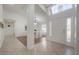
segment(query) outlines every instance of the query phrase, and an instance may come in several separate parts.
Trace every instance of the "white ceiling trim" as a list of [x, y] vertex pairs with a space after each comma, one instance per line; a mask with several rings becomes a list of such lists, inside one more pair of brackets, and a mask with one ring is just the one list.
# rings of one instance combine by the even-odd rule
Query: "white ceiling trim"
[[39, 6], [47, 15], [48, 13], [48, 11], [43, 5], [39, 4]]

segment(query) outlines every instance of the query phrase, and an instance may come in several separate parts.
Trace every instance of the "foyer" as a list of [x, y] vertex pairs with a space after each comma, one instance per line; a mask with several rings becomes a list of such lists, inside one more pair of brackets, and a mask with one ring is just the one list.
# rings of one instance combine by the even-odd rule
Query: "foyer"
[[0, 55], [75, 55], [76, 41], [76, 9], [77, 5], [73, 4], [0, 4]]

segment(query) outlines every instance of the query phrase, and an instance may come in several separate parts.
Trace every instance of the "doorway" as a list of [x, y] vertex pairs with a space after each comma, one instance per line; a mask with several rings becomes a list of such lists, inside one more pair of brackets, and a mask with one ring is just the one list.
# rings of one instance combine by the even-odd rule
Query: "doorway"
[[2, 47], [2, 49], [9, 49], [10, 50], [15, 49], [18, 48], [16, 49], [27, 48], [16, 38], [15, 33], [15, 22], [10, 20], [4, 20], [4, 39]]
[[5, 36], [11, 36], [15, 34], [14, 31], [14, 21], [9, 21], [5, 20], [4, 22], [5, 26], [4, 24], [5, 32]]

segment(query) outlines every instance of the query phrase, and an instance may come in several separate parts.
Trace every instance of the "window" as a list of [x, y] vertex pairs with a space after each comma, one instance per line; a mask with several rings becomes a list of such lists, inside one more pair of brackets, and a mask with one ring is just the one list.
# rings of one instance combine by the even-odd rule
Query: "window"
[[76, 7], [74, 8], [77, 8], [77, 4], [73, 5]]
[[67, 21], [67, 42], [71, 42], [71, 18], [68, 18]]
[[61, 12], [64, 11], [68, 10], [74, 7], [73, 6], [72, 4], [57, 4], [59, 5], [52, 6], [51, 10], [52, 8], [52, 14], [56, 14]]
[[42, 26], [42, 30], [45, 34], [46, 32], [46, 24], [43, 24]]

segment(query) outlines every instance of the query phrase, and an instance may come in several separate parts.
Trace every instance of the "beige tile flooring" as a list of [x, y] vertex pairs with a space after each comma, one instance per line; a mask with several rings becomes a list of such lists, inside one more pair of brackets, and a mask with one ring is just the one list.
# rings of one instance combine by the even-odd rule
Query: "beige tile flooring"
[[4, 40], [2, 48], [0, 48], [0, 55], [73, 55], [74, 53], [74, 48], [69, 47], [62, 44], [60, 44], [46, 40], [45, 38], [42, 38], [40, 43], [36, 44], [33, 49], [30, 50], [25, 47], [21, 42], [13, 37], [9, 36], [11, 37], [7, 37], [5, 41]]

